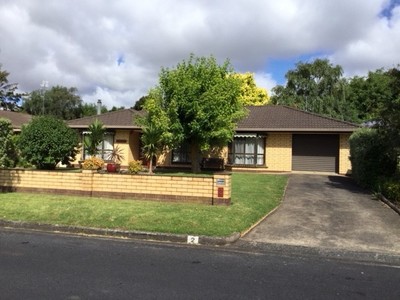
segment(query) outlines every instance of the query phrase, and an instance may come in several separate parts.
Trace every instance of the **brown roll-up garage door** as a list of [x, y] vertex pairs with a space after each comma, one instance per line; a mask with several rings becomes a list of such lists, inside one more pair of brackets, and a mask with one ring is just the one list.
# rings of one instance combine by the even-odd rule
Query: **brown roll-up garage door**
[[335, 134], [294, 134], [292, 137], [292, 171], [307, 171], [330, 172], [338, 172], [339, 135]]

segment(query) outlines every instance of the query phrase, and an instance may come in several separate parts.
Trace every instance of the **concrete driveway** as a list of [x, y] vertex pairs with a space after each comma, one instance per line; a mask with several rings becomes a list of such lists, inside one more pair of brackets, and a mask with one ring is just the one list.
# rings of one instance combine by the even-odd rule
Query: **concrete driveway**
[[356, 251], [364, 251], [396, 254], [400, 254], [400, 216], [391, 209], [357, 186], [350, 178], [332, 175], [291, 174], [284, 199], [279, 208], [251, 231], [243, 237], [244, 241], [255, 243], [268, 243], [294, 245]]

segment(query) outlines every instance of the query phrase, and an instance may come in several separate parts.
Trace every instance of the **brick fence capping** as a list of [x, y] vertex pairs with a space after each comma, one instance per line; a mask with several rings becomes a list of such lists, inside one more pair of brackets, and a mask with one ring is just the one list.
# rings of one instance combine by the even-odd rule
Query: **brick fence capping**
[[138, 200], [150, 200], [171, 202], [198, 203], [212, 205], [229, 205], [231, 201], [231, 173], [225, 172], [217, 173], [207, 176], [198, 176], [164, 175], [102, 173], [92, 170], [83, 170], [79, 172], [59, 171], [30, 170], [26, 169], [0, 169], [0, 189], [4, 192], [28, 192], [73, 195]]

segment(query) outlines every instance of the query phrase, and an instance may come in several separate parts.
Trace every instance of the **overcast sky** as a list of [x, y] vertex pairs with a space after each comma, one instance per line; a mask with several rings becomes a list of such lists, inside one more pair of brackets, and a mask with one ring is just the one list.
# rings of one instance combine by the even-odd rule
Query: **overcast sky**
[[400, 0], [219, 0], [180, 0], [147, 0], [143, 1], [127, 0], [60, 0], [54, 1], [32, 0], [0, 0], [0, 61], [3, 70], [10, 72], [9, 81], [19, 83], [20, 90], [27, 92], [39, 89], [43, 80], [48, 81], [50, 87], [57, 85], [76, 87], [84, 102], [95, 103], [99, 98], [110, 108], [115, 105], [129, 107], [152, 87], [156, 85], [161, 67], [173, 67], [192, 53], [199, 57], [213, 55], [221, 62], [228, 58], [238, 72], [252, 72], [256, 74], [257, 84], [270, 90], [275, 84], [284, 84], [284, 74], [300, 60], [306, 62], [319, 57], [330, 59], [332, 63], [341, 65], [347, 76], [364, 75], [370, 70], [397, 66], [400, 62]]

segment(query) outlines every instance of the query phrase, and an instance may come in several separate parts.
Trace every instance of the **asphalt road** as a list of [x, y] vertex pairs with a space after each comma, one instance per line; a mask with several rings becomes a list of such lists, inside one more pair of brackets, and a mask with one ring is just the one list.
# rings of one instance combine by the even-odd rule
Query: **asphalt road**
[[347, 260], [327, 259], [321, 257], [247, 251], [224, 247], [217, 248], [153, 243], [138, 241], [83, 237], [0, 229], [0, 299], [248, 299], [400, 299], [400, 266], [368, 263], [357, 263]]

